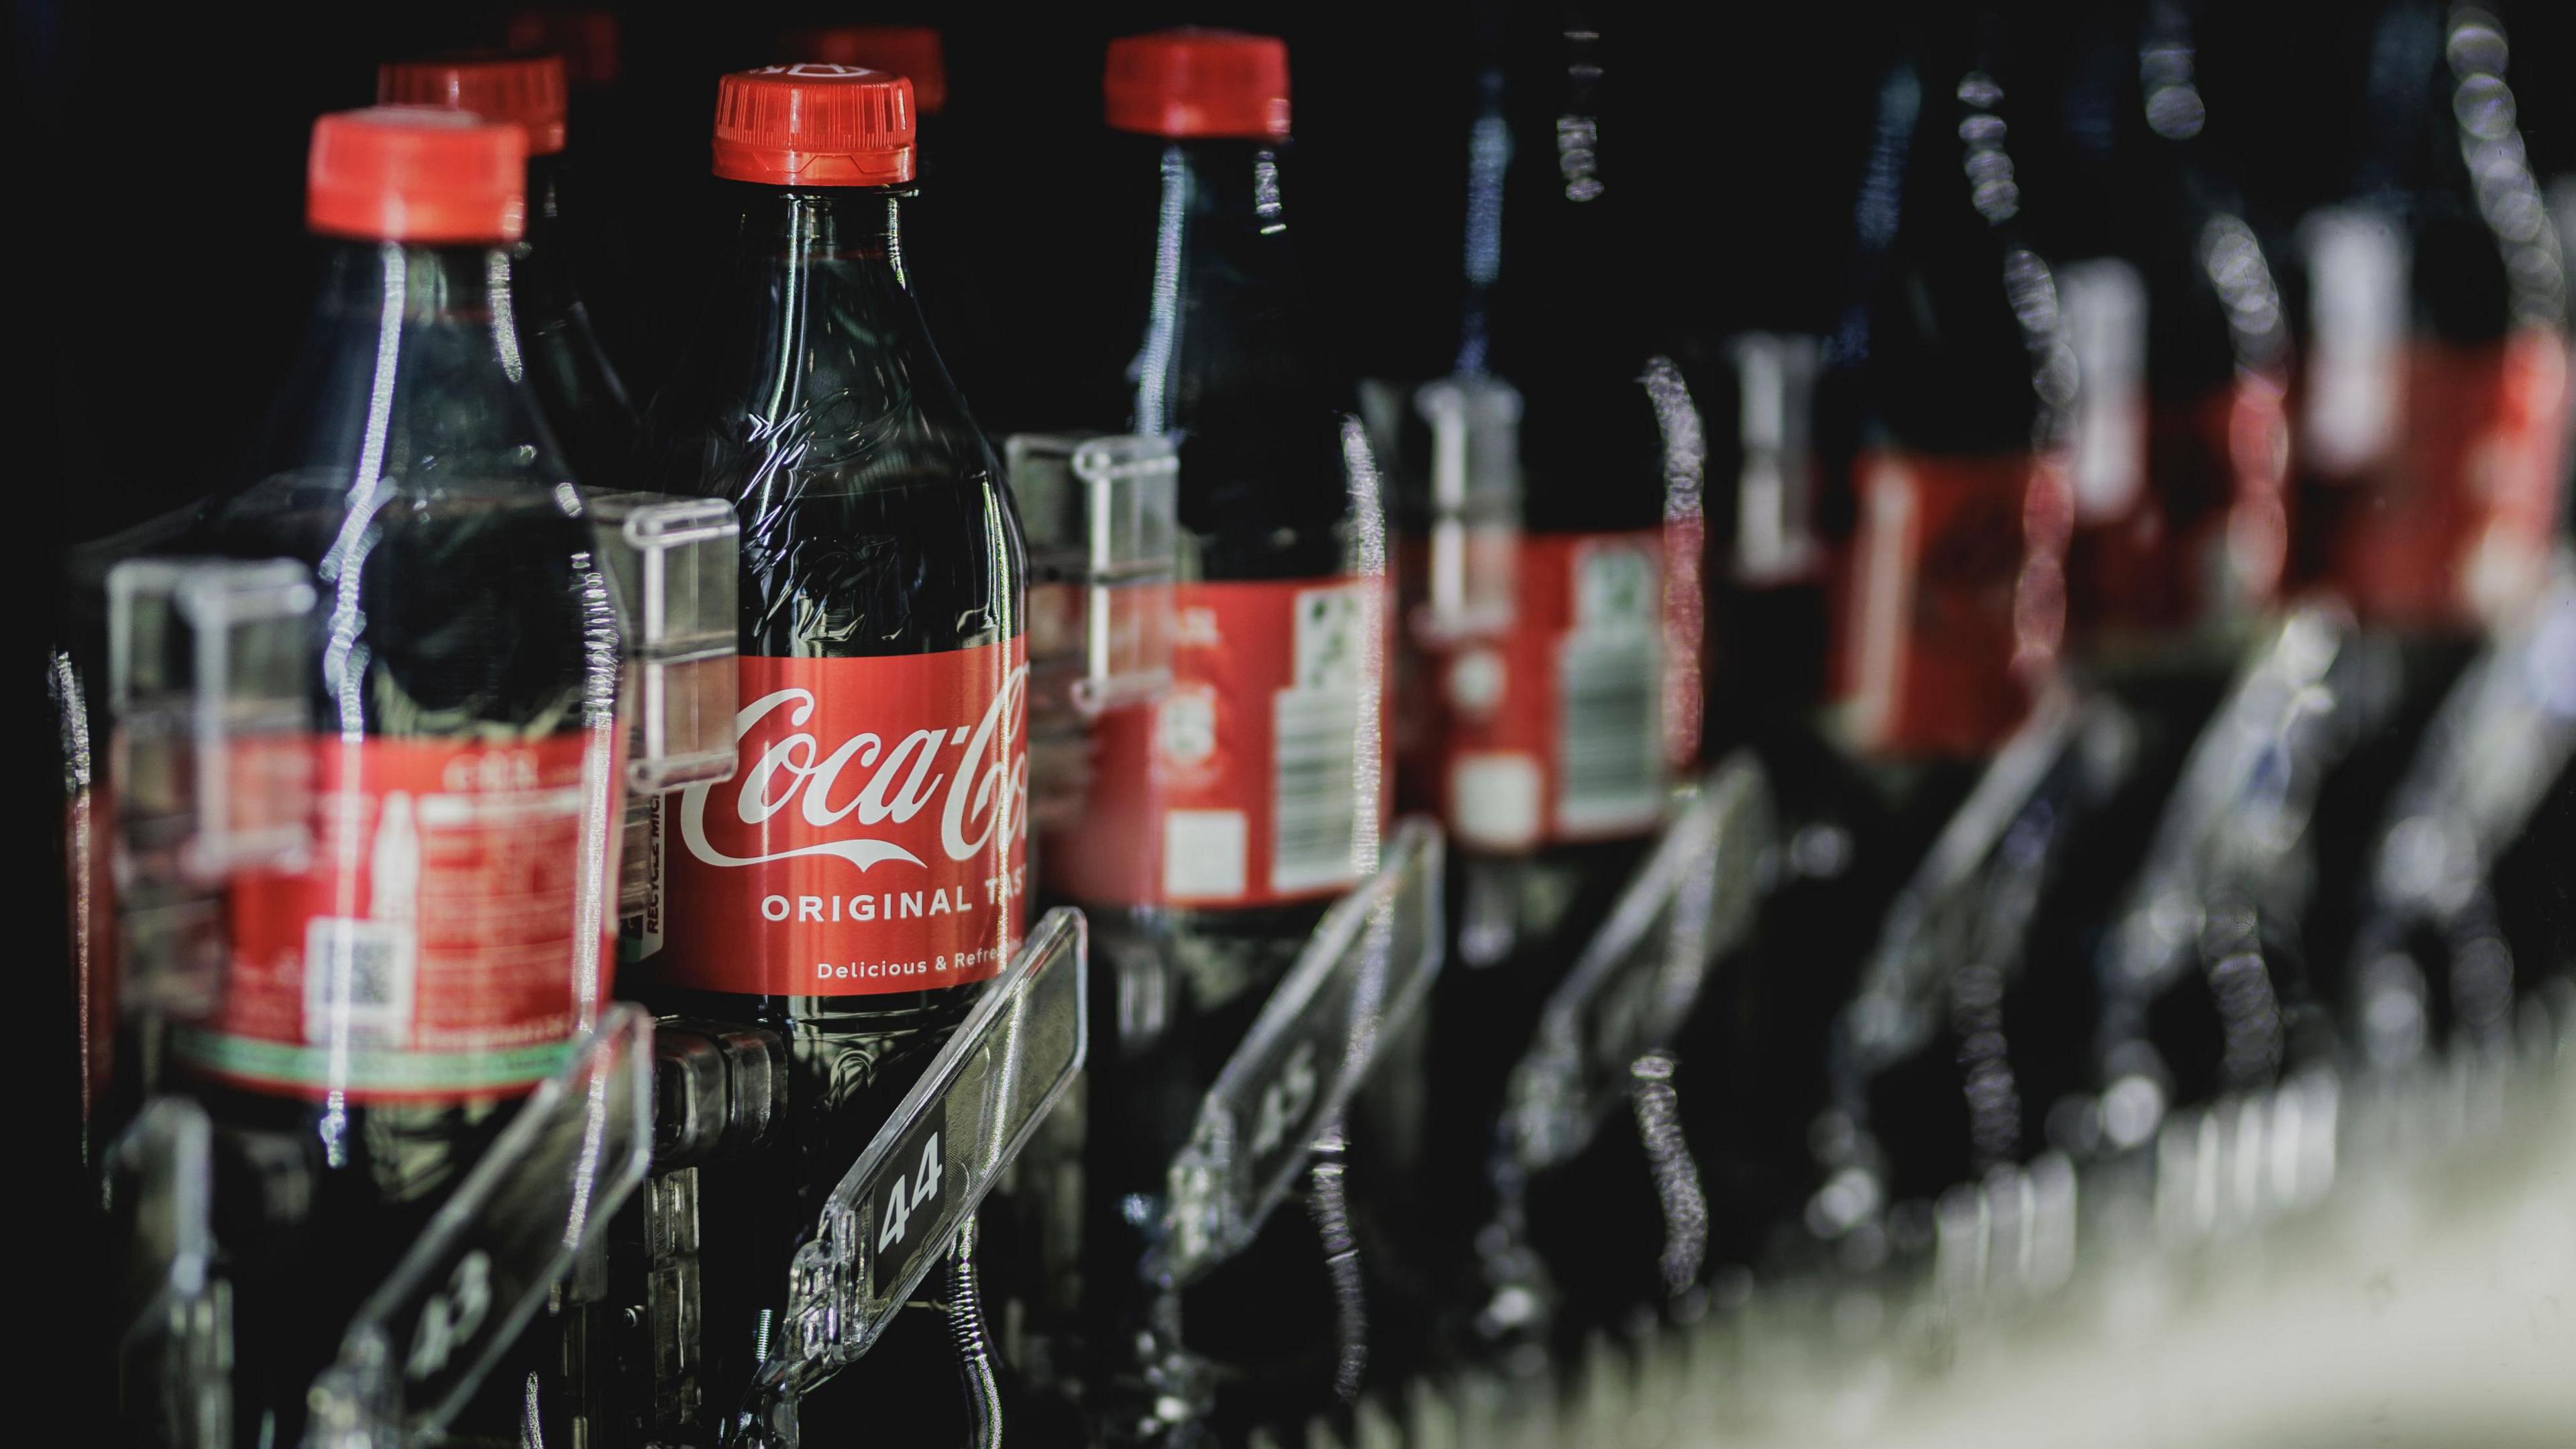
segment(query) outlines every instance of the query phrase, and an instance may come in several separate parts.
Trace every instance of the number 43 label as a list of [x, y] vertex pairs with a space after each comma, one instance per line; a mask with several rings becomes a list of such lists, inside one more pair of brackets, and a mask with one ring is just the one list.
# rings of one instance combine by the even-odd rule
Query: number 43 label
[[940, 1216], [945, 1170], [943, 1136], [946, 1103], [942, 1101], [922, 1117], [886, 1160], [884, 1183], [873, 1192], [874, 1213], [872, 1234], [875, 1256], [872, 1280], [878, 1291], [905, 1279], [914, 1258], [926, 1246], [945, 1247], [931, 1242], [930, 1232]]
[[491, 1258], [485, 1251], [475, 1248], [457, 1262], [443, 1288], [431, 1296], [421, 1313], [405, 1363], [406, 1377], [416, 1382], [429, 1380], [443, 1373], [460, 1355], [470, 1361], [478, 1333], [483, 1329], [494, 1305]]

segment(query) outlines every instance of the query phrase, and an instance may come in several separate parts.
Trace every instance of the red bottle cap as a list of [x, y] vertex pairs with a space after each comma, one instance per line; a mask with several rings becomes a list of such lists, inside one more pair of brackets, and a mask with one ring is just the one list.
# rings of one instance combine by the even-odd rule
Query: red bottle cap
[[530, 156], [551, 155], [564, 150], [566, 134], [566, 67], [560, 55], [519, 55], [497, 52], [463, 52], [445, 56], [384, 64], [379, 68], [378, 98], [379, 104], [454, 107], [490, 120], [520, 125], [525, 132]]
[[382, 241], [504, 244], [523, 235], [527, 141], [520, 126], [489, 121], [460, 110], [409, 106], [384, 106], [323, 115], [315, 122], [308, 159], [307, 227], [323, 234]]
[[1107, 123], [1114, 129], [1172, 138], [1224, 137], [1284, 140], [1289, 134], [1288, 48], [1282, 39], [1225, 30], [1182, 28], [1116, 39], [1108, 46], [1104, 85]]
[[727, 74], [720, 81], [713, 142], [713, 171], [727, 179], [782, 186], [879, 186], [909, 182], [915, 175], [915, 106], [912, 82], [898, 75], [846, 65], [807, 62]]
[[919, 113], [928, 117], [940, 114], [946, 101], [943, 50], [939, 30], [926, 26], [884, 25], [846, 25], [802, 30], [791, 33], [783, 42], [784, 51], [797, 59], [868, 68], [910, 79]]
[[523, 9], [510, 14], [504, 32], [508, 49], [523, 52], [550, 52], [564, 56], [569, 80], [584, 86], [605, 86], [615, 83], [619, 69], [619, 30], [615, 13], [604, 9]]

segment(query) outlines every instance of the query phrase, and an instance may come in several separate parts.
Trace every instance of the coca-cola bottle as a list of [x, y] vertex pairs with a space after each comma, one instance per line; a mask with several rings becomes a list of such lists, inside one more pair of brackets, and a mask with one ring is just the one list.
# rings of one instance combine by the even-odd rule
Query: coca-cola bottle
[[719, 83], [713, 166], [737, 219], [734, 246], [705, 303], [695, 343], [647, 416], [645, 479], [664, 491], [732, 498], [742, 519], [740, 764], [730, 782], [688, 788], [662, 812], [654, 840], [668, 889], [664, 934], [642, 944], [634, 980], [657, 1010], [773, 1031], [786, 1043], [785, 1149], [702, 1169], [704, 1377], [711, 1415], [731, 1411], [784, 1302], [788, 1259], [827, 1194], [1010, 953], [1024, 931], [1025, 660], [1022, 533], [993, 456], [933, 349], [908, 283], [900, 232], [915, 169], [912, 83], [877, 71], [810, 62], [731, 74]]
[[[1140, 346], [1130, 366], [1132, 413], [1096, 423], [1173, 440], [1180, 459], [1172, 683], [1159, 702], [1105, 711], [1093, 725], [1087, 798], [1075, 824], [1041, 842], [1047, 889], [1089, 910], [1105, 1005], [1094, 1019], [1115, 1032], [1093, 1057], [1086, 1275], [1113, 1324], [1125, 1312], [1150, 1223], [1122, 1210], [1129, 1194], [1159, 1200], [1169, 1158], [1188, 1134], [1197, 1102], [1329, 905], [1376, 867], [1388, 781], [1384, 728], [1384, 526], [1373, 464], [1349, 395], [1312, 336], [1281, 187], [1288, 118], [1287, 47], [1274, 37], [1183, 29], [1119, 39], [1107, 51], [1107, 123], [1123, 135], [1103, 214], [1125, 217]], [[1292, 1271], [1273, 1263], [1260, 1283], [1209, 1279], [1208, 1301], [1239, 1306], [1252, 1290], [1276, 1311], [1184, 1313], [1193, 1344], [1234, 1361], [1329, 1358], [1332, 1315], [1316, 1255]], [[1134, 1326], [1099, 1341], [1126, 1356]]]
[[303, 867], [253, 869], [226, 889], [228, 960], [214, 1015], [173, 1031], [176, 1074], [220, 1122], [239, 1184], [309, 1183], [298, 1191], [226, 1199], [219, 1224], [236, 1283], [237, 1427], [244, 1443], [292, 1442], [300, 1435], [307, 1387], [355, 1310], [601, 1004], [614, 869], [619, 641], [612, 598], [564, 462], [520, 369], [513, 282], [525, 217], [525, 133], [452, 110], [392, 107], [323, 116], [312, 133], [306, 220], [329, 248], [306, 345], [271, 421], [260, 481], [211, 503], [170, 551], [309, 562], [321, 595], [322, 640], [311, 666], [313, 846]]
[[[1661, 819], [1671, 778], [1697, 758], [1701, 421], [1675, 364], [1656, 347], [1648, 249], [1633, 217], [1646, 172], [1620, 163], [1620, 114], [1603, 115], [1614, 83], [1612, 40], [1586, 19], [1552, 10], [1504, 25], [1501, 72], [1471, 137], [1469, 184], [1499, 161], [1499, 191], [1470, 205], [1470, 274], [1457, 373], [1416, 393], [1432, 456], [1406, 477], [1405, 619], [1426, 718], [1403, 765], [1436, 807], [1457, 849], [1451, 929], [1456, 966], [1436, 988], [1429, 1080], [1432, 1121], [1424, 1173], [1439, 1221], [1485, 1221], [1496, 1113], [1510, 1066], [1529, 1048], [1539, 1009], [1603, 918]], [[1614, 1292], [1604, 1273], [1560, 1262], [1568, 1293]], [[1580, 1168], [1559, 1177], [1580, 1182], [1597, 1225], [1600, 1175]], [[1611, 1248], [1608, 1255], [1651, 1270], [1653, 1257]], [[1581, 1229], [1565, 1242], [1602, 1243]]]
[[[2035, 229], [2051, 243], [2066, 338], [2081, 377], [2070, 419], [2067, 615], [2074, 676], [2118, 703], [2132, 732], [2127, 768], [2042, 915], [2033, 968], [2010, 988], [2001, 1010], [2020, 1024], [2014, 1039], [2016, 1088], [2034, 1125], [2071, 1095], [2096, 1088], [2101, 969], [2053, 963], [2092, 963], [2140, 873], [2190, 751], [2243, 657], [2280, 580], [2284, 553], [2290, 327], [2266, 248], [2216, 164], [2229, 116], [2213, 116], [2199, 86], [2193, 7], [2179, 0], [2155, 0], [2080, 20], [2058, 66], [2062, 169], [2051, 174]], [[2089, 1107], [2048, 1119], [2061, 1146], [2093, 1145]]]
[[[1950, 6], [1926, 15], [1879, 88], [1872, 145], [1856, 199], [1853, 302], [1826, 348], [1813, 402], [1818, 541], [1829, 549], [1825, 667], [1758, 649], [1729, 664], [1745, 696], [1713, 699], [1718, 729], [1755, 749], [1777, 790], [1782, 849], [1746, 967], [1731, 973], [1681, 1051], [1726, 1072], [1729, 1085], [1692, 1129], [1718, 1193], [1712, 1255], [1741, 1262], [1818, 1239], [1866, 1263], [1889, 1246], [1881, 1213], [1891, 1199], [1934, 1193], [2012, 1149], [2020, 1124], [1971, 1120], [1992, 1087], [1990, 1055], [2008, 1044], [1986, 1012], [2025, 951], [2026, 895], [2043, 889], [2061, 837], [2063, 794], [2023, 790], [1992, 767], [2052, 670], [2058, 642], [2065, 519], [2059, 419], [2072, 388], [2049, 270], [2025, 243], [1993, 21]], [[1794, 500], [1804, 468], [1786, 415], [1806, 364], [1793, 347], [1768, 341], [1743, 350], [1734, 484]], [[1813, 618], [1817, 571], [1798, 557], [1796, 509], [1755, 498], [1757, 519], [1785, 530], [1754, 573], [1729, 581], [1726, 617]], [[2012, 910], [1973, 951], [1950, 952], [1947, 932], [1903, 934], [1891, 913], [1916, 882], [1935, 894], [1981, 880], [2010, 890]], [[1893, 1017], [1874, 988], [1891, 960], [1921, 963], [1931, 976]], [[2018, 864], [1993, 865], [2014, 821], [2035, 825]], [[1946, 836], [1970, 873], [1926, 869]]]
[[565, 455], [583, 482], [596, 487], [621, 486], [631, 465], [637, 421], [625, 389], [599, 344], [574, 276], [573, 217], [583, 196], [566, 163], [567, 70], [561, 55], [460, 54], [384, 64], [378, 72], [378, 100], [383, 103], [451, 106], [524, 129], [528, 144], [528, 221], [515, 256], [513, 299], [526, 374]]

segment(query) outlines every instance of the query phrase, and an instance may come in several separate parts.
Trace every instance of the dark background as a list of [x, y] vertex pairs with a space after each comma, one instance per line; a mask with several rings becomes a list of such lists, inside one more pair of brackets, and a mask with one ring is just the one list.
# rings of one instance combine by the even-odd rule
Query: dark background
[[[992, 332], [963, 364], [988, 423], [1047, 423], [1048, 390], [1134, 343], [1108, 277], [1134, 269], [1101, 202], [1110, 139], [1098, 122], [1101, 46], [1112, 35], [1183, 21], [1280, 32], [1292, 43], [1296, 137], [1288, 205], [1327, 325], [1355, 376], [1442, 371], [1453, 347], [1473, 24], [1464, 0], [1013, 6], [970, 1], [942, 6], [623, 6], [616, 92], [576, 98], [570, 133], [586, 204], [622, 227], [618, 273], [589, 279], [593, 310], [641, 402], [686, 332], [710, 221], [705, 142], [717, 73], [774, 59], [780, 30], [836, 20], [929, 21], [946, 30], [950, 97], [926, 203], [944, 209], [937, 235], [975, 279]], [[13, 281], [22, 358], [20, 456], [35, 466], [19, 502], [56, 515], [46, 532], [68, 542], [112, 530], [231, 480], [300, 329], [315, 250], [301, 232], [302, 159], [313, 115], [370, 101], [378, 60], [500, 38], [510, 6], [154, 6], [20, 2], [13, 10], [22, 142], [11, 185], [23, 262]], [[1670, 330], [1711, 336], [1746, 326], [1823, 328], [1840, 302], [1849, 206], [1875, 82], [1911, 24], [1947, 4], [1781, 1], [1693, 6], [1637, 3], [1584, 6], [1605, 36], [1604, 174], [1645, 221], [1635, 265]], [[2340, 188], [2355, 125], [2368, 3], [2205, 4], [2199, 60], [2214, 152], [2236, 170], [2259, 221], [2281, 226]], [[2004, 68], [2016, 153], [2035, 220], [2048, 210], [2050, 59], [2077, 27], [2118, 7], [2067, 2], [2006, 5], [2012, 43]], [[2505, 5], [2524, 126], [2543, 180], [2565, 162], [2575, 5]]]

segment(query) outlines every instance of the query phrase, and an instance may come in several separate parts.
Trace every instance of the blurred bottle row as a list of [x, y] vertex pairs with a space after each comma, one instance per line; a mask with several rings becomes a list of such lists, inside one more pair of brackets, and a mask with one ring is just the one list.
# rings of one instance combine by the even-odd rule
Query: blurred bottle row
[[[2400, 1071], [2447, 1052], [2500, 1055], [2576, 1021], [2576, 566], [2567, 539], [2575, 180], [2535, 174], [2495, 12], [2401, 0], [2314, 22], [2361, 101], [2346, 185], [2292, 216], [2240, 192], [2186, 0], [2085, 7], [2079, 16], [1999, 15], [1981, 6], [1907, 12], [1869, 92], [1843, 217], [1781, 216], [1726, 170], [1663, 175], [1628, 154], [1638, 92], [1676, 70], [1641, 55], [1616, 13], [1479, 9], [1446, 35], [1475, 81], [1444, 126], [1465, 141], [1404, 185], [1463, 199], [1448, 261], [1381, 291], [1446, 339], [1435, 357], [1354, 338], [1309, 296], [1283, 40], [1212, 29], [1153, 30], [1045, 63], [1082, 71], [1110, 138], [1076, 215], [1016, 218], [1008, 277], [968, 240], [1013, 182], [1004, 168], [953, 174], [938, 129], [951, 119], [941, 32], [879, 25], [781, 34], [772, 64], [722, 75], [711, 121], [714, 187], [655, 191], [607, 17], [523, 16], [507, 48], [386, 61], [375, 105], [313, 122], [304, 217], [319, 286], [256, 463], [197, 470], [179, 508], [71, 549], [51, 672], [65, 800], [79, 1154], [48, 1155], [114, 1266], [66, 1354], [120, 1434], [146, 1443], [785, 1443], [856, 1432], [992, 1442], [1230, 1442], [1468, 1367], [1541, 1383], [1603, 1330], [1705, 1311], [1712, 1284], [1901, 1269], [1929, 1253], [1941, 1192], [2046, 1156], [2074, 1164], [2143, 1152], [2179, 1110], [2310, 1070]], [[1674, 219], [1840, 238], [1841, 309], [1783, 302], [1763, 272], [1672, 278]], [[1091, 114], [1033, 114], [960, 70], [1041, 165]], [[1820, 169], [1826, 128], [1745, 137]], [[1700, 295], [1769, 330], [1708, 328]]]

